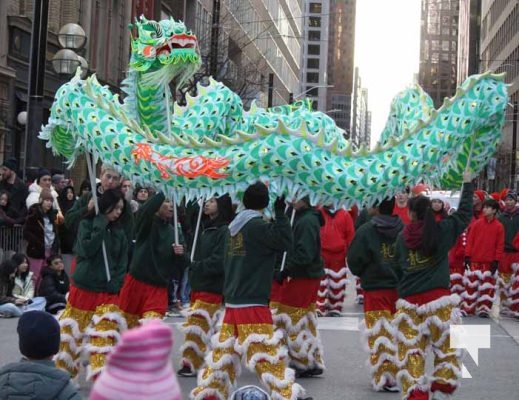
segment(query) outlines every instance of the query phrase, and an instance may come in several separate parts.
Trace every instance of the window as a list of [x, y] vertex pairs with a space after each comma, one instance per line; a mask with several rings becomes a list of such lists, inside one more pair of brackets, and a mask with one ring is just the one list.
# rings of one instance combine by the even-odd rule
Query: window
[[320, 41], [321, 37], [321, 32], [319, 31], [310, 30], [308, 33], [308, 40], [313, 41]]
[[319, 81], [319, 74], [314, 72], [308, 72], [306, 81], [309, 83], [318, 83]]
[[320, 45], [308, 45], [308, 54], [311, 55], [320, 55]]
[[310, 3], [309, 8], [309, 12], [315, 14], [321, 14], [322, 10], [322, 4], [318, 3]]
[[312, 27], [321, 27], [321, 17], [309, 17], [309, 26]]
[[307, 68], [319, 69], [319, 59], [310, 58], [308, 59], [307, 60]]

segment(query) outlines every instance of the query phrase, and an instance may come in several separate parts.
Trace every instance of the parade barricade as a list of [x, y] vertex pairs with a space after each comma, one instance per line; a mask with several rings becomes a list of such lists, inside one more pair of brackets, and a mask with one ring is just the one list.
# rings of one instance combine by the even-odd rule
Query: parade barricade
[[0, 227], [0, 262], [2, 262], [6, 259], [10, 258], [11, 255], [18, 252], [24, 252], [25, 242], [23, 238], [23, 225], [16, 225], [11, 227], [7, 226]]

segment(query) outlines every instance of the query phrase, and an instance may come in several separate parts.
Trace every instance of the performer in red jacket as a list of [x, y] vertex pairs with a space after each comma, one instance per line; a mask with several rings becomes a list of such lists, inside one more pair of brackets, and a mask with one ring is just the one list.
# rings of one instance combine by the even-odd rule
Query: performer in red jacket
[[462, 311], [467, 314], [475, 314], [482, 317], [488, 317], [495, 299], [495, 288], [496, 282], [495, 275], [503, 255], [505, 238], [504, 226], [496, 217], [499, 207], [499, 203], [493, 199], [488, 199], [483, 202], [482, 217], [472, 223], [468, 233], [465, 262], [466, 270], [464, 278], [465, 286], [465, 291], [462, 295]]
[[325, 277], [321, 280], [318, 293], [317, 304], [317, 312], [319, 316], [340, 316], [345, 295], [347, 280], [347, 271], [346, 262], [347, 250], [354, 236], [354, 228], [353, 221], [349, 213], [343, 209], [333, 210], [332, 206], [325, 206], [319, 209], [324, 221], [324, 226], [322, 226], [320, 231], [321, 243], [321, 255], [324, 261]]

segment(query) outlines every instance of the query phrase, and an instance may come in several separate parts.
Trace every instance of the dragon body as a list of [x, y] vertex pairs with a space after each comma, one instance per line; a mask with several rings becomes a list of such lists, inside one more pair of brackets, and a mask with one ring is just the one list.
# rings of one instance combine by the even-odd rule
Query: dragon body
[[312, 110], [308, 101], [266, 109], [254, 105], [246, 111], [237, 95], [221, 83], [210, 79], [206, 85], [197, 85], [197, 96], [187, 95], [184, 107], [170, 100], [169, 81], [182, 85], [201, 64], [195, 38], [183, 25], [170, 19], [158, 22], [142, 19], [134, 24], [139, 34], [133, 39], [129, 77], [121, 84], [126, 95], [123, 103], [93, 76], [83, 81], [78, 74], [58, 90], [48, 123], [39, 135], [54, 152], [67, 157], [71, 165], [79, 154], [90, 152], [134, 181], [189, 198], [227, 192], [238, 193], [256, 179], [268, 180], [276, 192], [294, 196], [310, 195], [312, 201], [338, 204], [365, 203], [391, 195], [403, 187], [422, 180], [442, 188], [459, 187], [463, 170], [468, 162], [474, 172], [481, 170], [494, 152], [501, 135], [508, 98], [503, 76], [486, 73], [469, 77], [458, 89], [455, 96], [445, 100], [443, 106], [435, 110], [429, 97], [417, 86], [400, 93], [392, 103], [388, 122], [376, 147], [370, 151], [364, 147], [354, 148], [344, 137], [344, 133], [326, 114]]

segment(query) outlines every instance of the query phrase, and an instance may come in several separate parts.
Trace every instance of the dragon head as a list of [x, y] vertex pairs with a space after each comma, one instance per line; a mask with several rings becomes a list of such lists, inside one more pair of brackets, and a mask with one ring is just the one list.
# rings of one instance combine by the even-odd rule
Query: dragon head
[[197, 71], [201, 64], [201, 59], [196, 36], [187, 30], [183, 22], [177, 22], [171, 18], [159, 21], [147, 20], [143, 15], [130, 26], [136, 28], [138, 36], [132, 37], [131, 50], [130, 68], [147, 75], [148, 84], [164, 84], [175, 78], [177, 86], [181, 86], [187, 80]]

